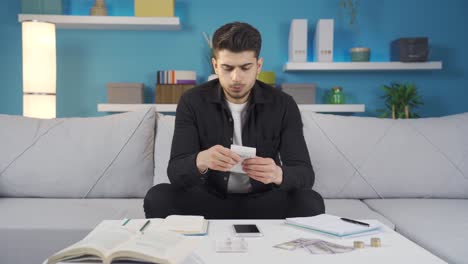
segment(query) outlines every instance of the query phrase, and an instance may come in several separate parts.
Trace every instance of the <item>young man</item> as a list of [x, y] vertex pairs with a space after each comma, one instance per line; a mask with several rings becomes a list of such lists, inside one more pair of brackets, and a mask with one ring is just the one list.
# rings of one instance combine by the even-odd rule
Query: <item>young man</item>
[[[146, 217], [151, 218], [177, 214], [203, 215], [210, 219], [281, 219], [286, 217], [309, 216], [324, 213], [324, 205], [322, 197], [311, 189], [314, 181], [314, 175], [303, 133], [302, 121], [297, 105], [290, 96], [255, 79], [261, 70], [263, 59], [259, 57], [261, 46], [261, 37], [259, 32], [249, 24], [236, 22], [227, 24], [218, 29], [213, 36], [214, 57], [211, 62], [219, 78], [203, 84], [188, 91], [181, 98], [177, 108], [174, 134], [170, 159], [167, 173], [172, 184], [160, 184], [152, 188], [146, 196], [144, 203]], [[244, 173], [230, 172], [231, 168], [242, 159], [230, 149], [231, 144], [256, 148], [256, 157], [241, 162]]]

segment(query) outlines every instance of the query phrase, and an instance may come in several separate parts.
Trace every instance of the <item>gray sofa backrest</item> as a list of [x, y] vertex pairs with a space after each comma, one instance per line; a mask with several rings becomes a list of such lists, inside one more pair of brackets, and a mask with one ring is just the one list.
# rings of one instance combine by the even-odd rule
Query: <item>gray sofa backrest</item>
[[16, 116], [0, 115], [0, 197], [40, 197], [63, 198], [113, 198], [144, 197], [147, 191], [152, 185], [154, 164], [153, 163], [155, 113], [151, 108], [147, 110], [94, 118], [62, 118], [45, 120]]
[[[327, 198], [389, 198], [393, 197], [406, 198], [420, 197], [453, 198], [468, 198], [468, 136], [468, 113], [437, 118], [426, 118], [407, 120], [399, 120], [319, 114], [311, 112], [302, 112], [304, 133], [316, 179], [313, 188]], [[169, 182], [166, 172], [169, 158], [175, 120], [174, 116], [166, 116], [159, 114], [155, 144], [155, 172], [154, 184]]]
[[468, 113], [437, 118], [426, 118], [407, 120], [399, 120], [318, 114], [305, 111], [302, 115], [304, 126], [304, 132], [311, 159], [316, 175], [316, 181], [313, 188], [327, 198], [390, 198], [394, 197], [403, 198], [468, 198], [468, 136]]

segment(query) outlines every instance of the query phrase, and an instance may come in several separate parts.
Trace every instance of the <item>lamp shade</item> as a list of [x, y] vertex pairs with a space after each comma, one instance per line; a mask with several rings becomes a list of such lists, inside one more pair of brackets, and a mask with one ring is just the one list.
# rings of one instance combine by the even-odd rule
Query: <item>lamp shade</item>
[[32, 21], [22, 22], [22, 41], [23, 63], [23, 116], [42, 118], [56, 118], [56, 50], [55, 25], [50, 23]]

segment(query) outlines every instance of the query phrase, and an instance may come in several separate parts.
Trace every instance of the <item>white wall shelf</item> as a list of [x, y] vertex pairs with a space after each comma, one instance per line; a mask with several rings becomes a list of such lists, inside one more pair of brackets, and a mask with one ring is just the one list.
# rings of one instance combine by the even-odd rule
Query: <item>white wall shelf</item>
[[179, 17], [142, 17], [120, 16], [85, 16], [63, 15], [49, 15], [27, 14], [18, 14], [18, 22], [35, 20], [55, 23], [57, 28], [70, 29], [97, 29], [120, 30], [180, 30], [181, 27]]
[[299, 104], [298, 106], [300, 110], [300, 111], [321, 112], [337, 112], [335, 113], [344, 112], [365, 112], [365, 105], [363, 104]]
[[136, 111], [149, 108], [149, 107], [153, 107], [159, 112], [175, 112], [176, 110], [177, 105], [175, 104], [98, 104], [98, 112], [123, 112]]
[[298, 63], [288, 62], [284, 65], [283, 70], [286, 71], [386, 71], [413, 70], [442, 70], [442, 61], [432, 61], [430, 62], [310, 62]]
[[[120, 112], [135, 111], [148, 108], [149, 107], [155, 107], [156, 111], [161, 112], [175, 112], [177, 105], [175, 104], [98, 104], [98, 112]], [[365, 112], [365, 105], [361, 104], [345, 104], [341, 105], [327, 104], [298, 104], [300, 111], [325, 112], [336, 112], [334, 113], [343, 112]]]

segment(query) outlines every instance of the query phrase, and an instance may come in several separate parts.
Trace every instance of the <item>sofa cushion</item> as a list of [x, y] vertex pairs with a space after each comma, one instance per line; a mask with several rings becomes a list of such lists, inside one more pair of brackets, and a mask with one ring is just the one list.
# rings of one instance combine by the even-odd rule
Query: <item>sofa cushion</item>
[[359, 200], [347, 199], [324, 199], [325, 207], [325, 213], [353, 219], [359, 219], [363, 220], [368, 219], [374, 219], [378, 220], [385, 225], [392, 229], [395, 229], [395, 225], [389, 220], [383, 216], [374, 211], [369, 208], [366, 204]]
[[466, 245], [468, 234], [468, 200], [464, 199], [372, 199], [363, 201], [370, 206], [369, 207], [392, 221], [396, 227], [396, 231], [450, 263], [466, 263], [468, 257], [468, 253]]
[[155, 113], [151, 108], [146, 110], [93, 118], [62, 118], [45, 120], [16, 116], [0, 115], [0, 170], [0, 196], [9, 197], [50, 197], [82, 198], [143, 197], [152, 184], [153, 174], [154, 125]]
[[154, 178], [153, 182], [155, 186], [160, 183], [169, 183], [167, 172], [168, 162], [169, 164], [170, 155], [175, 124], [175, 116], [165, 115], [158, 113], [157, 119], [156, 130], [155, 144], [154, 163]]
[[4, 212], [0, 218], [0, 254], [2, 264], [17, 263], [41, 263], [50, 255], [80, 240], [104, 219], [144, 218], [143, 205], [143, 199], [54, 199], [32, 198], [0, 198], [0, 212]]
[[442, 198], [468, 198], [468, 129], [468, 113], [437, 118], [426, 118], [406, 120], [399, 120], [319, 114], [310, 112], [301, 112], [304, 125], [304, 133], [310, 156], [316, 175], [314, 189], [320, 193], [324, 198], [390, 198], [394, 197], [409, 198], [431, 197]]

